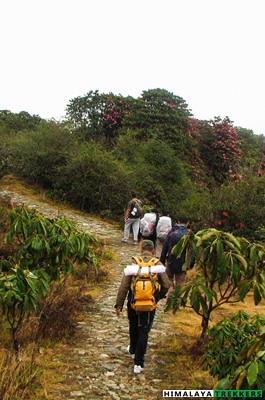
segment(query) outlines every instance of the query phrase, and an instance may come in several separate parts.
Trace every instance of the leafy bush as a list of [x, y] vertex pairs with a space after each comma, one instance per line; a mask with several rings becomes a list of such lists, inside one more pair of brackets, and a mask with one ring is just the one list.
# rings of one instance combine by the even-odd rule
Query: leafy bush
[[129, 131], [125, 136], [120, 136], [112, 153], [119, 160], [129, 166], [130, 170], [130, 181], [133, 188], [137, 188], [137, 193], [147, 206], [158, 208], [161, 212], [166, 209], [171, 211], [171, 216], [175, 219], [182, 213], [186, 213], [186, 200], [196, 194], [191, 186], [183, 163], [172, 148], [167, 142], [153, 138], [140, 141], [137, 138], [137, 133], [133, 131]]
[[250, 318], [249, 314], [241, 310], [232, 317], [221, 320], [212, 328], [207, 331], [210, 341], [206, 344], [202, 360], [202, 365], [204, 369], [208, 369], [212, 376], [217, 376], [220, 381], [227, 376], [232, 376], [240, 364], [240, 360], [239, 355], [247, 349], [258, 342], [258, 336], [265, 327], [265, 318], [259, 315]]
[[67, 165], [58, 169], [58, 177], [55, 188], [59, 188], [63, 190], [66, 201], [85, 211], [92, 213], [98, 213], [108, 209], [109, 216], [116, 217], [124, 214], [124, 208], [127, 202], [127, 195], [131, 187], [130, 179], [133, 172], [112, 157], [113, 156], [96, 143], [91, 142], [88, 144], [84, 144], [80, 147], [78, 156], [73, 157], [69, 160]]
[[257, 337], [257, 341], [253, 343], [238, 356], [238, 367], [233, 374], [229, 375], [222, 379], [217, 383], [215, 388], [223, 390], [230, 389], [245, 389], [243, 390], [252, 389], [265, 391], [265, 333], [263, 333]]
[[73, 134], [65, 127], [54, 122], [49, 122], [43, 121], [32, 131], [20, 131], [9, 139], [9, 150], [10, 154], [9, 165], [9, 170], [25, 180], [31, 184], [38, 184], [45, 188], [51, 188], [57, 178], [57, 168], [66, 164], [70, 156], [77, 147], [77, 143]]
[[97, 265], [99, 261], [94, 252], [94, 248], [99, 244], [93, 235], [79, 231], [75, 229], [75, 222], [64, 219], [51, 219], [43, 217], [34, 210], [27, 210], [24, 206], [16, 209], [12, 209], [10, 213], [11, 224], [5, 240], [10, 244], [14, 239], [20, 245], [13, 257], [0, 261], [0, 305], [3, 317], [5, 317], [10, 325], [15, 353], [19, 352], [18, 333], [26, 315], [30, 315], [38, 310], [41, 302], [46, 296], [49, 289], [50, 281], [59, 280], [67, 274], [74, 274], [74, 264], [80, 264], [84, 262], [88, 264]]
[[265, 247], [259, 244], [251, 243], [244, 238], [237, 238], [228, 232], [220, 231], [212, 228], [201, 230], [195, 234], [192, 232], [188, 235], [184, 236], [172, 250], [176, 257], [181, 257], [185, 259], [187, 268], [190, 264], [191, 256], [195, 257], [194, 279], [183, 285], [177, 286], [175, 290], [171, 295], [167, 310], [172, 308], [175, 312], [180, 305], [186, 307], [191, 307], [202, 319], [202, 327], [201, 338], [205, 337], [212, 312], [224, 303], [230, 303], [244, 300], [248, 292], [253, 291], [254, 302], [256, 306], [265, 296], [265, 290], [264, 286], [265, 274], [264, 262], [265, 258]]

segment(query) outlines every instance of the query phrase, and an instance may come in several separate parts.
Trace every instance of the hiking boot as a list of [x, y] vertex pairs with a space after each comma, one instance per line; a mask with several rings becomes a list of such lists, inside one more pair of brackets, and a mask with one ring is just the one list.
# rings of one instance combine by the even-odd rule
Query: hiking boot
[[127, 346], [127, 351], [134, 360], [135, 354], [131, 353], [130, 352], [130, 345]]
[[123, 238], [122, 241], [123, 242], [127, 243], [129, 241], [127, 239]]
[[132, 244], [137, 245], [138, 243], [138, 241], [134, 241], [134, 243]]
[[144, 369], [144, 368], [138, 365], [134, 365], [134, 373], [138, 374], [142, 372]]

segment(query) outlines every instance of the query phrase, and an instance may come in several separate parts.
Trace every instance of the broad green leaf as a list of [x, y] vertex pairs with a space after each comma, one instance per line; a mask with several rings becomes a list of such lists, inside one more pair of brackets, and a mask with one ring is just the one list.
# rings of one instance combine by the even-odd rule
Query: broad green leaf
[[258, 340], [257, 342], [256, 340], [249, 348], [247, 352], [247, 358], [250, 358], [251, 357], [253, 353], [255, 353], [256, 350], [259, 344]]
[[218, 259], [221, 258], [223, 251], [223, 243], [221, 239], [217, 239], [216, 248]]
[[42, 243], [39, 237], [40, 236], [35, 236], [32, 241], [32, 247], [33, 249], [38, 251], [39, 250], [42, 248]]
[[258, 373], [258, 363], [255, 361], [253, 361], [250, 365], [248, 369], [247, 376], [247, 380], [250, 386], [251, 386], [256, 382]]
[[206, 286], [204, 285], [200, 285], [200, 289], [206, 296], [208, 301], [212, 301], [213, 297], [217, 296], [215, 295], [217, 294]]
[[258, 351], [257, 356], [260, 358], [264, 356], [265, 352], [265, 350], [260, 350], [262, 351]]
[[196, 299], [192, 302], [192, 306], [194, 310], [198, 315], [200, 311], [200, 303], [198, 299]]
[[217, 383], [214, 388], [214, 389], [223, 390], [227, 390], [230, 386], [230, 381], [228, 377], [226, 377], [224, 378], [217, 382]]
[[184, 249], [183, 248], [183, 236], [179, 241], [172, 249], [172, 254], [173, 254], [177, 257], [181, 257], [182, 253]]
[[259, 361], [258, 366], [258, 374], [264, 378], [265, 378], [265, 362], [261, 361]]
[[240, 265], [241, 263], [246, 270], [248, 265], [247, 262], [244, 258], [245, 257], [243, 257], [239, 254], [234, 253], [234, 257], [237, 258], [240, 263]]
[[265, 280], [264, 274], [262, 273], [257, 273], [256, 277], [257, 281], [260, 285], [264, 286]]
[[203, 313], [207, 318], [208, 314], [208, 311], [209, 313], [207, 302], [204, 298], [203, 296], [199, 296], [199, 300], [201, 305], [202, 311], [203, 309]]
[[222, 235], [226, 238], [227, 238], [230, 243], [234, 245], [237, 249], [240, 249], [240, 244], [236, 237], [232, 234], [228, 232], [222, 232]]
[[192, 289], [190, 296], [191, 304], [192, 304], [197, 300], [198, 296], [198, 289], [195, 285]]
[[242, 302], [248, 293], [250, 289], [251, 285], [251, 281], [246, 281], [248, 282], [244, 282], [244, 283], [240, 288], [238, 292], [239, 297]]
[[258, 305], [262, 299], [262, 298], [259, 285], [257, 284], [255, 284], [253, 290], [254, 288], [254, 299], [255, 305]]
[[257, 262], [258, 258], [258, 253], [257, 248], [253, 245], [250, 249], [249, 256], [249, 260], [252, 265], [253, 265]]
[[14, 236], [14, 232], [10, 231], [9, 231], [6, 236], [5, 238], [5, 242], [8, 244], [9, 244], [11, 243]]

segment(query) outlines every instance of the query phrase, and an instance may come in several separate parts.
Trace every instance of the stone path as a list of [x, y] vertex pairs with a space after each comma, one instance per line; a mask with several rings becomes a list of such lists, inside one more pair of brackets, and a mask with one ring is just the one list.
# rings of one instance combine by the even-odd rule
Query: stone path
[[62, 356], [66, 367], [60, 385], [52, 390], [54, 398], [47, 393], [49, 399], [63, 399], [72, 400], [79, 399], [100, 400], [104, 399], [127, 400], [157, 400], [163, 398], [162, 389], [168, 389], [163, 372], [163, 367], [167, 364], [157, 353], [157, 348], [161, 346], [165, 337], [170, 330], [169, 315], [163, 313], [165, 299], [159, 303], [153, 327], [150, 333], [144, 373], [137, 375], [133, 373], [133, 361], [126, 351], [128, 343], [128, 323], [125, 309], [119, 318], [115, 315], [114, 306], [117, 292], [124, 267], [130, 262], [132, 255], [138, 252], [136, 247], [129, 243], [124, 245], [121, 241], [122, 231], [116, 226], [98, 221], [84, 214], [77, 212], [64, 211], [62, 207], [58, 208], [40, 201], [36, 201], [0, 188], [0, 196], [8, 198], [15, 204], [23, 204], [28, 207], [35, 208], [44, 215], [58, 217], [63, 215], [68, 218], [77, 221], [78, 227], [92, 233], [105, 245], [112, 248], [116, 254], [117, 261], [115, 265], [114, 280], [108, 283], [101, 294], [93, 304], [83, 320], [78, 322], [77, 342], [69, 347], [67, 354]]

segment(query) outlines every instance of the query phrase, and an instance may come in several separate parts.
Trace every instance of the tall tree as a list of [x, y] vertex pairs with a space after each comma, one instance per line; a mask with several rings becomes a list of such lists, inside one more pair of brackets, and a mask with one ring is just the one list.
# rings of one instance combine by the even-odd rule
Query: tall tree
[[73, 124], [76, 129], [80, 132], [82, 137], [86, 140], [94, 139], [101, 140], [103, 143], [106, 142], [107, 146], [111, 145], [117, 134], [118, 130], [122, 127], [124, 116], [130, 112], [130, 104], [132, 100], [130, 97], [126, 98], [120, 95], [117, 96], [112, 93], [106, 94], [100, 94], [99, 91], [90, 91], [84, 96], [75, 98], [70, 101], [67, 107], [67, 117]]
[[145, 140], [149, 138], [164, 140], [168, 142], [181, 154], [186, 149], [189, 138], [187, 134], [188, 118], [191, 114], [186, 103], [182, 98], [171, 93], [164, 89], [150, 89], [152, 90], [143, 91], [141, 96], [133, 101], [131, 113], [127, 114], [123, 124], [124, 128], [129, 128], [138, 132], [138, 136], [140, 140]]
[[247, 170], [254, 175], [261, 175], [265, 173], [265, 135], [258, 135], [254, 134], [252, 130], [245, 129], [243, 128], [237, 127], [238, 137], [242, 154], [241, 166], [242, 170], [242, 174], [244, 174], [244, 171]]
[[201, 155], [202, 159], [206, 166], [208, 175], [212, 177], [218, 184], [222, 184], [226, 180], [232, 175], [237, 172], [240, 158], [241, 158], [240, 145], [238, 138], [238, 134], [228, 117], [224, 118], [222, 121], [220, 117], [216, 117], [212, 120], [204, 123], [202, 127]]

